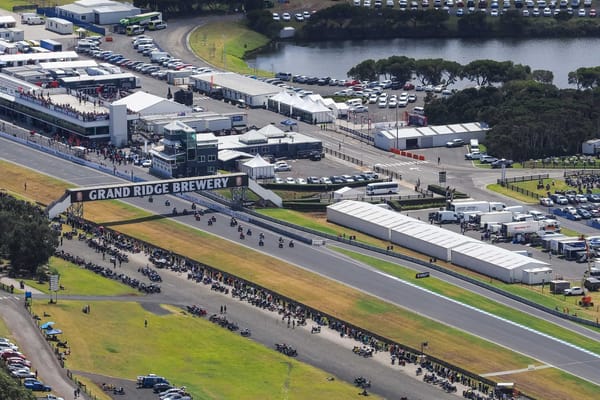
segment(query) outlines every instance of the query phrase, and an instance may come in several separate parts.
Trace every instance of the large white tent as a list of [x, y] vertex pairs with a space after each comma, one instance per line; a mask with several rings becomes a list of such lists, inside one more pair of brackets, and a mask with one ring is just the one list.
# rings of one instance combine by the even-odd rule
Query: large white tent
[[451, 261], [451, 249], [467, 242], [477, 242], [477, 240], [452, 231], [447, 230], [435, 225], [427, 224], [418, 222], [406, 224], [393, 228], [391, 232], [391, 239], [392, 243], [415, 250], [421, 253], [429, 255], [445, 261]]
[[250, 177], [254, 179], [259, 179], [272, 178], [275, 176], [274, 165], [268, 162], [261, 157], [259, 153], [251, 159], [241, 164], [240, 167], [241, 172], [245, 172]]
[[453, 263], [497, 279], [507, 283], [521, 282], [523, 277], [523, 270], [544, 267], [549, 267], [547, 263], [489, 244], [476, 241], [454, 247], [451, 251], [451, 257]]
[[327, 207], [327, 219], [332, 222], [336, 223], [384, 240], [389, 241], [391, 236], [390, 232], [392, 228], [409, 222], [418, 222], [418, 220], [390, 210], [385, 209], [376, 205], [358, 201], [344, 200]]

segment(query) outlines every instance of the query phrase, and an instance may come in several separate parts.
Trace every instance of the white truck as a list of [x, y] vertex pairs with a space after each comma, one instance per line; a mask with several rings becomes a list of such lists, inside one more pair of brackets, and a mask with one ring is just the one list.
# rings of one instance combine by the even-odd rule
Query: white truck
[[457, 213], [461, 213], [477, 211], [477, 212], [486, 213], [494, 211], [502, 211], [506, 207], [505, 204], [499, 202], [477, 201], [454, 201], [449, 204], [448, 211], [453, 211]]
[[454, 223], [458, 223], [459, 221], [459, 217], [455, 212], [451, 211], [449, 211], [442, 210], [430, 214], [430, 220], [438, 224]]
[[495, 224], [499, 224], [513, 222], [513, 213], [506, 211], [496, 211], [492, 212], [483, 213], [479, 215], [479, 223], [481, 228], [487, 228], [488, 225]]
[[21, 16], [21, 22], [22, 24], [33, 25], [40, 25], [45, 23], [44, 19], [36, 14], [37, 13], [22, 13]]
[[518, 234], [524, 234], [535, 233], [540, 231], [539, 222], [534, 220], [525, 220], [527, 221], [513, 222], [503, 223], [501, 229], [501, 233], [503, 237], [508, 238], [512, 237]]

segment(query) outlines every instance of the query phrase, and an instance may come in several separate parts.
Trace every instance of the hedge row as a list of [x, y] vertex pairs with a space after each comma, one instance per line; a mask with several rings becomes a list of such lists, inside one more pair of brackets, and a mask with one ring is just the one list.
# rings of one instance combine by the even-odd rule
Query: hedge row
[[[445, 197], [446, 195], [446, 188], [438, 185], [437, 185], [432, 184], [428, 185], [428, 190], [434, 193]], [[470, 197], [466, 194], [455, 190], [453, 198], [456, 199], [462, 199]]]

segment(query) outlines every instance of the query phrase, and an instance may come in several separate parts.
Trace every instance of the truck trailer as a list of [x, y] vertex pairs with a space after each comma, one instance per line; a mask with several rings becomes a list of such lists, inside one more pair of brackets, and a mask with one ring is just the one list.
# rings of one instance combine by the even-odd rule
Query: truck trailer
[[54, 52], [58, 52], [62, 51], [62, 43], [59, 42], [54, 40], [48, 39], [44, 39], [40, 40], [40, 47], [41, 47], [50, 51]]
[[499, 202], [477, 201], [459, 201], [455, 202], [451, 202], [448, 207], [447, 207], [449, 211], [453, 211], [457, 213], [473, 212], [477, 212], [486, 213], [494, 211], [502, 211], [506, 207], [505, 204]]

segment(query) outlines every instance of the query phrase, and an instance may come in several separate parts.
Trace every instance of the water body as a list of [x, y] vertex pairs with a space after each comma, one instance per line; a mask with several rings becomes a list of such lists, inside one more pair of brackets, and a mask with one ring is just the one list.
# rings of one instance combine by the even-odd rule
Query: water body
[[574, 87], [568, 84], [568, 73], [580, 67], [600, 66], [600, 57], [596, 51], [600, 46], [600, 38], [575, 38], [573, 39], [527, 39], [523, 40], [507, 39], [477, 40], [453, 39], [406, 39], [324, 42], [310, 43], [299, 45], [291, 43], [279, 43], [248, 61], [255, 68], [273, 72], [282, 71], [305, 75], [320, 76], [329, 76], [339, 79], [344, 79], [348, 70], [363, 60], [386, 58], [393, 55], [405, 56], [417, 59], [438, 58], [454, 61], [464, 65], [474, 60], [485, 59], [500, 61], [510, 60], [517, 64], [529, 65], [533, 70], [538, 69], [551, 70], [554, 74], [554, 84], [561, 88]]

